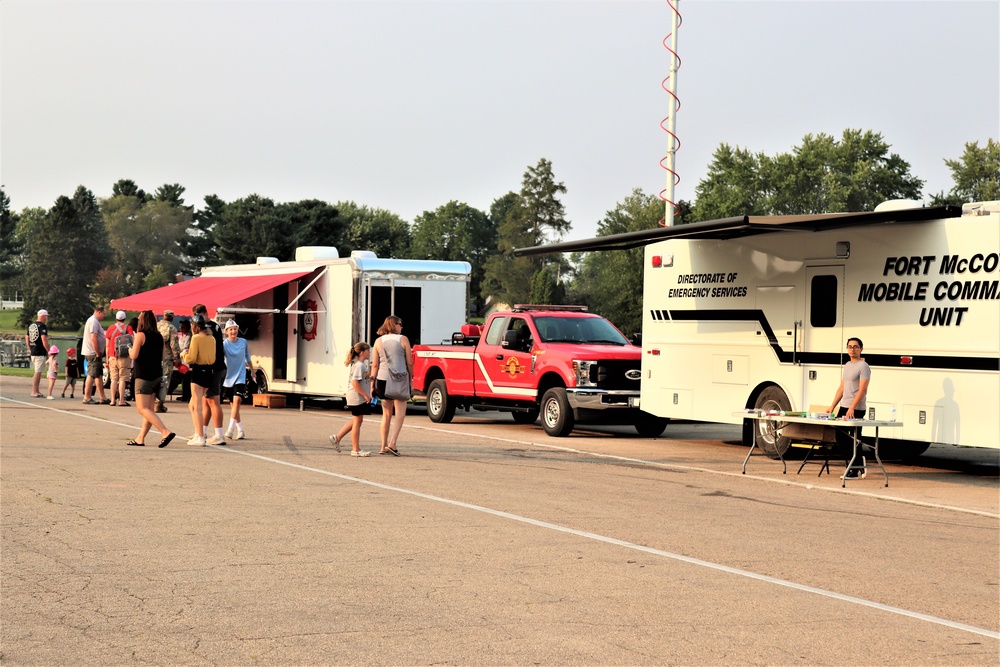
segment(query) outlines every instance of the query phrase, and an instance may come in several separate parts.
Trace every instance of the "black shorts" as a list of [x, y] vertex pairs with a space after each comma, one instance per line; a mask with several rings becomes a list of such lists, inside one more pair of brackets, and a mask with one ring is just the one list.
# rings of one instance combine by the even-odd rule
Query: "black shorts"
[[363, 403], [358, 405], [349, 405], [347, 406], [353, 416], [361, 416], [373, 414], [369, 403]]
[[210, 398], [221, 397], [223, 385], [227, 371], [223, 369], [221, 370], [212, 371], [211, 383], [207, 386], [206, 397]]
[[223, 400], [233, 401], [234, 397], [240, 397], [242, 399], [245, 394], [246, 386], [245, 384], [236, 384], [231, 387], [227, 387], [223, 386], [221, 396]]
[[136, 380], [135, 385], [136, 393], [144, 395], [150, 395], [158, 393], [159, 390], [162, 384], [162, 378], [158, 378], [154, 380], [145, 380], [140, 378]]
[[190, 378], [191, 383], [206, 388], [210, 387], [213, 377], [213, 372], [210, 367], [199, 367], [191, 367], [188, 374]]

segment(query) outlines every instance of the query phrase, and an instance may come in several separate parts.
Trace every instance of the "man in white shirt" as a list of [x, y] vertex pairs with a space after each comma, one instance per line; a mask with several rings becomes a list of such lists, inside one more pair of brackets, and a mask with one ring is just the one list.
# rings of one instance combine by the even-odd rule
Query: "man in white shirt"
[[[95, 308], [93, 315], [87, 320], [84, 329], [82, 353], [87, 363], [87, 376], [84, 389], [83, 404], [110, 404], [110, 400], [106, 399], [103, 383], [103, 360], [106, 348], [106, 337], [101, 321], [105, 314], [105, 307], [100, 305]], [[92, 396], [95, 386], [100, 397], [100, 401], [94, 400]]]

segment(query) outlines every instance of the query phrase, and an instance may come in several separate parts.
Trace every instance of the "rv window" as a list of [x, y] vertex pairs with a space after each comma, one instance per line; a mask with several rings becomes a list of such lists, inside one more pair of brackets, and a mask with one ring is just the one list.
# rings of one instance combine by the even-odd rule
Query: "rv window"
[[839, 307], [839, 292], [837, 275], [817, 275], [812, 278], [810, 300], [810, 323], [812, 327], [834, 327], [837, 323], [837, 315]]

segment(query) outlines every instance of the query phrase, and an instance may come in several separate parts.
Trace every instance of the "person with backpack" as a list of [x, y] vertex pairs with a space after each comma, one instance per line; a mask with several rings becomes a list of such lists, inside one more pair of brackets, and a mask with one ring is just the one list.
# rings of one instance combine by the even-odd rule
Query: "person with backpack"
[[[193, 315], [202, 315], [206, 322], [206, 329], [215, 340], [215, 358], [212, 367], [212, 375], [211, 384], [206, 388], [205, 395], [204, 417], [205, 421], [206, 444], [213, 445], [225, 445], [221, 399], [222, 389], [227, 369], [223, 342], [224, 338], [221, 328], [218, 322], [208, 319], [207, 308], [204, 304], [198, 304], [192, 308]], [[207, 437], [207, 427], [211, 419], [215, 430], [215, 434]]]
[[131, 377], [131, 368], [132, 362], [129, 356], [129, 349], [133, 343], [134, 331], [132, 327], [126, 324], [126, 312], [119, 310], [116, 314], [116, 323], [108, 328], [106, 333], [111, 395], [111, 404], [123, 407], [129, 406], [125, 399], [126, 387]]

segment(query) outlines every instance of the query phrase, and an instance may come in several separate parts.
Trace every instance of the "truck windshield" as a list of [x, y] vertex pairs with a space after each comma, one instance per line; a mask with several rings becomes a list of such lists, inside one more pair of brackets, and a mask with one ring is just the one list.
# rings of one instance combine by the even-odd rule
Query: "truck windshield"
[[535, 318], [535, 323], [542, 341], [550, 343], [578, 343], [620, 345], [630, 345], [629, 341], [608, 321], [599, 317], [575, 318], [546, 316]]

